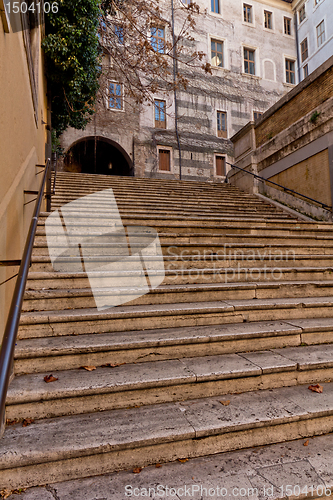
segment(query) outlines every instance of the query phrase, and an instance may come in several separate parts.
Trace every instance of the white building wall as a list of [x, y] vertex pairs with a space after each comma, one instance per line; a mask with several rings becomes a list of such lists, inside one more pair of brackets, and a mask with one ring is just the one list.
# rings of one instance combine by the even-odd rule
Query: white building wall
[[[333, 5], [332, 0], [301, 0], [294, 0], [292, 7], [297, 16], [299, 53], [300, 63], [300, 80], [304, 80], [304, 67], [308, 64], [308, 72], [311, 73], [333, 55]], [[316, 27], [324, 20], [325, 32], [325, 42], [318, 47]], [[306, 37], [308, 41], [308, 48], [309, 56], [305, 61], [301, 62], [301, 43]], [[305, 6], [306, 18], [300, 24], [299, 19], [299, 12], [303, 5]]]
[[[297, 83], [297, 58], [293, 14], [291, 3], [281, 0], [220, 0], [220, 14], [211, 13], [211, 0], [197, 0], [202, 13], [196, 20], [196, 27], [193, 33], [193, 49], [204, 52], [207, 56], [207, 60], [211, 63], [211, 39], [222, 40], [224, 50], [224, 68], [212, 67], [212, 75], [197, 70], [188, 73], [189, 89], [178, 91], [179, 130], [181, 138], [184, 173], [191, 178], [198, 177], [208, 178], [214, 176], [214, 155], [222, 154], [232, 161], [232, 145], [228, 139], [253, 118], [253, 111], [264, 112], [295, 85], [286, 82], [285, 58], [295, 61], [295, 84]], [[152, 150], [160, 145], [173, 147], [174, 151], [173, 157], [175, 165], [174, 172], [178, 171], [178, 151], [175, 142], [174, 108], [173, 93], [167, 97], [156, 94], [155, 99], [166, 99], [168, 112], [166, 131], [154, 129], [154, 106], [144, 106], [140, 115], [140, 131], [138, 140], [147, 152], [140, 157], [145, 159], [145, 165], [141, 165], [141, 173], [159, 175], [156, 169], [156, 156]], [[245, 74], [243, 55], [244, 47], [255, 50], [255, 76]], [[227, 112], [227, 140], [217, 137], [217, 111]], [[244, 23], [243, 8], [244, 3], [252, 7], [252, 23]], [[273, 29], [265, 29], [264, 24], [264, 10], [271, 12], [273, 20]], [[289, 17], [291, 24], [291, 35], [284, 34], [284, 17]], [[165, 0], [165, 8], [169, 9], [170, 1]], [[175, 33], [179, 27], [176, 16]]]

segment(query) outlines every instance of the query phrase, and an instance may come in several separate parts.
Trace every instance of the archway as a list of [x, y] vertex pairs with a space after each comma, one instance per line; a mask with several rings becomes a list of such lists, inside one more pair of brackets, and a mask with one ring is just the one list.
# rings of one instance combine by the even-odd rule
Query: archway
[[83, 138], [71, 145], [66, 154], [64, 160], [64, 170], [74, 172], [110, 175], [129, 176], [133, 175], [133, 168], [131, 159], [124, 149], [118, 144], [112, 140], [101, 137], [90, 136]]

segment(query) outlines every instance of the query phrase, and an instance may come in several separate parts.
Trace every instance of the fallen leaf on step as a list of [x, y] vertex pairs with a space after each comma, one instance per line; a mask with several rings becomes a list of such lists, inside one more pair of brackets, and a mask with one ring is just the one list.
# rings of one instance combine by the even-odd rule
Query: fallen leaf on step
[[142, 468], [138, 467], [133, 469], [133, 473], [140, 473], [142, 470]]
[[3, 499], [7, 499], [12, 494], [12, 490], [5, 489], [0, 491], [0, 494]]
[[28, 418], [26, 420], [25, 418], [22, 422], [22, 427], [26, 427], [30, 425], [34, 422], [34, 419]]
[[110, 367], [112, 368], [120, 366], [125, 364], [127, 363], [123, 363], [117, 364], [108, 363], [106, 364], [100, 365], [103, 367]]
[[158, 463], [154, 466], [157, 468], [161, 468], [163, 466], [159, 463]]
[[321, 393], [323, 392], [323, 386], [322, 386], [319, 384], [314, 384], [316, 385], [311, 385], [307, 388], [310, 390], [314, 392]]
[[179, 458], [178, 461], [182, 463], [184, 463], [188, 461], [188, 458], [181, 458], [183, 459]]
[[96, 366], [90, 365], [92, 366], [83, 366], [80, 368], [86, 369], [84, 370], [91, 371], [96, 370]]
[[330, 383], [332, 381], [329, 379], [324, 381], [326, 383]]
[[51, 374], [49, 375], [48, 375], [44, 377], [44, 381], [47, 383], [53, 382], [58, 380], [59, 379], [55, 377]]
[[17, 419], [12, 419], [14, 420], [6, 419], [6, 426], [9, 426], [17, 424], [20, 421]]
[[220, 403], [225, 406], [228, 406], [230, 404], [230, 400], [221, 400]]
[[306, 440], [303, 444], [303, 446], [308, 446], [309, 444], [309, 440]]

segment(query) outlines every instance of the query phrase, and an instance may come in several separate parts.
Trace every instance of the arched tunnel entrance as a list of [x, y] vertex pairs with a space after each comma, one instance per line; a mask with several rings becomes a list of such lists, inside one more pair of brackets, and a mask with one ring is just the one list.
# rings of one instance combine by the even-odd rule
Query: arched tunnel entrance
[[65, 171], [110, 175], [129, 176], [134, 175], [133, 170], [132, 161], [124, 149], [118, 143], [102, 137], [86, 137], [73, 144], [68, 150], [64, 159], [64, 167]]

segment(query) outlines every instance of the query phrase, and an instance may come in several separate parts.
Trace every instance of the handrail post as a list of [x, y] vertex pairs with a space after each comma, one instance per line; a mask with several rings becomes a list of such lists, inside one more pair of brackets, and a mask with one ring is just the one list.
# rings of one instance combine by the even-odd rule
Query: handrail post
[[30, 265], [32, 251], [43, 195], [44, 190], [49, 173], [50, 167], [50, 161], [48, 158], [43, 177], [36, 202], [34, 211], [25, 245], [17, 279], [9, 312], [3, 339], [0, 352], [0, 436], [3, 434], [5, 426], [5, 407], [7, 392], [11, 377], [14, 359], [14, 353], [22, 306], [27, 278]]

